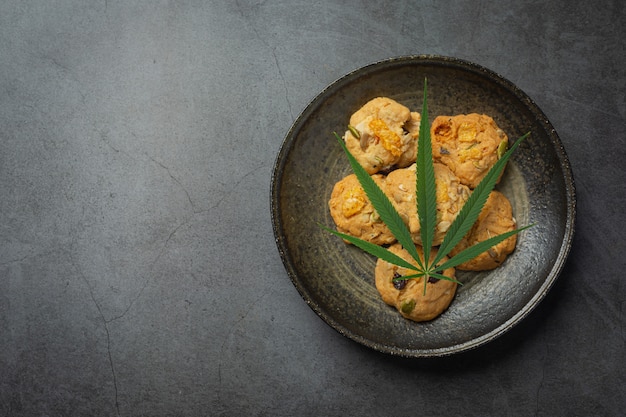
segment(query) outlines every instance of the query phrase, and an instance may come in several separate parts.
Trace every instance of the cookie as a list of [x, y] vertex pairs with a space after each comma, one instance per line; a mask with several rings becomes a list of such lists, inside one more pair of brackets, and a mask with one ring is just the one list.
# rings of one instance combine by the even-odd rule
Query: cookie
[[[379, 245], [391, 244], [397, 240], [382, 221], [371, 203], [367, 197], [355, 174], [350, 174], [339, 181], [334, 185], [331, 197], [328, 203], [331, 215], [336, 225], [338, 231], [367, 241]], [[380, 188], [384, 187], [385, 177], [379, 174], [371, 176]]]
[[349, 151], [365, 169], [370, 174], [385, 172], [397, 167], [405, 167], [415, 162], [417, 150], [417, 140], [419, 135], [420, 113], [412, 112], [405, 106], [389, 98], [383, 97], [377, 97], [368, 102], [350, 117], [350, 128], [345, 133], [343, 138]]
[[497, 125], [493, 119], [487, 115], [472, 113], [473, 114], [450, 116], [439, 116], [435, 118], [431, 126], [431, 136], [433, 156], [434, 160], [444, 164], [450, 168], [460, 180], [462, 184], [474, 189], [497, 161], [508, 144], [508, 137]]
[[[426, 283], [426, 291], [424, 292], [424, 278], [409, 279], [394, 283], [393, 278], [410, 275], [416, 272], [389, 263], [379, 258], [375, 268], [375, 285], [385, 303], [396, 308], [403, 317], [418, 322], [432, 320], [438, 316], [446, 310], [455, 296], [457, 285], [454, 281], [431, 279]], [[417, 264], [409, 254], [400, 244], [397, 243], [389, 247], [390, 251], [413, 264]], [[455, 273], [454, 268], [443, 270], [443, 275], [454, 279]], [[431, 259], [437, 254], [434, 248], [431, 252]], [[422, 250], [418, 246], [418, 253], [423, 256]], [[444, 258], [443, 262], [448, 258]]]
[[[468, 187], [460, 183], [459, 179], [444, 165], [435, 162], [434, 167], [437, 203], [437, 223], [433, 240], [433, 245], [439, 245], [442, 241], [452, 222], [469, 197], [470, 191]], [[421, 245], [420, 224], [417, 213], [416, 196], [416, 164], [407, 168], [397, 169], [389, 173], [384, 183], [384, 191], [408, 227], [414, 242]]]
[[[453, 256], [465, 249], [477, 243], [506, 232], [513, 231], [516, 227], [516, 222], [513, 217], [512, 208], [510, 203], [506, 196], [499, 192], [494, 190], [490, 194], [476, 222], [472, 228], [456, 247], [451, 251], [450, 255]], [[475, 271], [491, 270], [502, 264], [507, 257], [515, 248], [517, 240], [517, 236], [513, 235], [474, 258], [464, 263], [457, 266], [457, 269]]]

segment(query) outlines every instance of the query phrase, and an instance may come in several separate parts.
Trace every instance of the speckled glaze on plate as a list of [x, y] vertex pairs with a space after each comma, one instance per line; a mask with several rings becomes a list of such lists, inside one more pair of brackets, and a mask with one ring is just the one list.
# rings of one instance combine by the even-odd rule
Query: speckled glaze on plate
[[[378, 351], [408, 357], [445, 356], [478, 347], [505, 333], [526, 316], [545, 296], [562, 270], [572, 242], [575, 218], [575, 189], [569, 162], [560, 140], [548, 119], [530, 98], [510, 82], [484, 67], [459, 59], [436, 56], [408, 56], [381, 61], [353, 71], [328, 86], [301, 113], [287, 134], [277, 157], [272, 178], [271, 211], [276, 243], [288, 275], [307, 304], [328, 324], [344, 336]], [[431, 123], [435, 116], [477, 112], [491, 115], [512, 140], [530, 131], [531, 135], [514, 154], [498, 187], [511, 201], [518, 225], [536, 224], [519, 235], [516, 249], [500, 268], [490, 272], [472, 273], [457, 272], [458, 278], [466, 284], [459, 287], [455, 298], [448, 310], [431, 322], [418, 323], [407, 320], [382, 301], [374, 285], [374, 258], [321, 229], [319, 223], [333, 227], [327, 204], [334, 184], [351, 171], [347, 160], [332, 134], [333, 130], [343, 135], [351, 114], [370, 99], [379, 96], [388, 96], [416, 111], [420, 111], [425, 76], [428, 80], [428, 100]]]

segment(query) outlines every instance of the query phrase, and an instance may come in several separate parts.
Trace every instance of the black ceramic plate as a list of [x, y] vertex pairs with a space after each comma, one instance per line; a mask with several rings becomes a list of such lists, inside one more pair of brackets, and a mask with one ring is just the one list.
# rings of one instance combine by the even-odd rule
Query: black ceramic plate
[[[562, 269], [572, 241], [575, 216], [575, 190], [568, 159], [556, 132], [544, 114], [529, 97], [507, 80], [485, 68], [459, 59], [431, 56], [409, 56], [381, 61], [349, 73], [326, 88], [304, 109], [287, 134], [277, 158], [272, 179], [271, 204], [273, 226], [277, 245], [290, 279], [309, 306], [328, 324], [348, 338], [382, 352], [410, 357], [444, 356], [477, 347], [503, 334], [526, 316], [543, 299]], [[536, 224], [519, 235], [516, 249], [497, 270], [479, 273], [456, 273], [463, 283], [448, 310], [431, 322], [417, 323], [402, 318], [395, 309], [383, 303], [374, 285], [374, 258], [321, 229], [319, 223], [334, 227], [327, 205], [334, 183], [352, 171], [332, 132], [344, 133], [350, 115], [370, 99], [380, 95], [390, 97], [416, 111], [420, 111], [425, 76], [428, 80], [428, 99], [431, 122], [435, 116], [477, 112], [490, 115], [512, 140], [530, 131], [531, 135], [515, 152], [498, 187], [511, 201], [518, 225]]]

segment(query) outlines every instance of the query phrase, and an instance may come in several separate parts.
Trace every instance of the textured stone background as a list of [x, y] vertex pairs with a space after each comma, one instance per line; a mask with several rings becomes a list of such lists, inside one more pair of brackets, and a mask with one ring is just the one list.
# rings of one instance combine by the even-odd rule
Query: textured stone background
[[[0, 416], [313, 415], [615, 416], [624, 413], [626, 297], [624, 277], [626, 178], [626, 11], [623, 1], [390, 1], [365, 3], [354, 1], [56, 1], [2, 1], [0, 10]], [[510, 333], [479, 350], [440, 360], [407, 360], [381, 355], [340, 336], [307, 307], [286, 275], [274, 244], [269, 211], [270, 178], [276, 154], [292, 121], [321, 89], [347, 72], [380, 59], [407, 54], [439, 54], [471, 60], [504, 75], [532, 97], [552, 121], [570, 157], [577, 185], [579, 213], [574, 247], [561, 278], [540, 307]]]

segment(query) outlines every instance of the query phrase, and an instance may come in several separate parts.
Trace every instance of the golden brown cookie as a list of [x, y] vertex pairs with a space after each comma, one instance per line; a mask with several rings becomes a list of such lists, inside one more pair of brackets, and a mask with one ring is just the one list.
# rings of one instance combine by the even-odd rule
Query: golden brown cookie
[[[433, 241], [433, 245], [439, 245], [442, 241], [452, 222], [469, 197], [470, 191], [468, 187], [460, 183], [459, 179], [443, 164], [435, 163], [434, 168], [437, 197], [437, 224]], [[384, 191], [409, 228], [413, 240], [416, 244], [421, 244], [420, 226], [417, 214], [416, 197], [416, 164], [407, 168], [397, 169], [389, 173], [384, 184]]]
[[[453, 281], [430, 279], [426, 285], [426, 290], [424, 294], [424, 283], [423, 278], [406, 280], [395, 283], [392, 281], [396, 277], [409, 275], [415, 272], [378, 259], [375, 270], [375, 284], [385, 303], [396, 308], [403, 317], [416, 321], [426, 321], [434, 319], [447, 309], [455, 295], [457, 284]], [[409, 254], [400, 244], [396, 243], [388, 249], [411, 263], [416, 264]], [[444, 270], [443, 275], [454, 279], [455, 273], [454, 268]], [[437, 254], [434, 248], [431, 252], [431, 259]], [[418, 253], [423, 256], [422, 250], [418, 246]]]
[[442, 163], [449, 167], [459, 178], [461, 182], [473, 189], [477, 186], [490, 169], [500, 157], [499, 152], [504, 146], [500, 147], [503, 140], [508, 145], [508, 137], [496, 124], [492, 118], [486, 115], [473, 113], [473, 114], [450, 116], [437, 116], [431, 126], [431, 136], [434, 160]]
[[[451, 251], [450, 255], [453, 256], [465, 249], [477, 243], [506, 232], [513, 231], [516, 227], [516, 223], [513, 217], [512, 208], [508, 199], [502, 193], [493, 190], [488, 198], [479, 216], [477, 221], [472, 228], [459, 244]], [[458, 269], [475, 271], [490, 270], [498, 267], [515, 248], [517, 239], [516, 234], [492, 247], [487, 251], [468, 261], [457, 266]]]
[[343, 137], [348, 149], [369, 174], [388, 171], [395, 167], [405, 167], [416, 161], [417, 141], [419, 135], [420, 115], [416, 112], [412, 112], [405, 106], [389, 98], [379, 97], [371, 100], [351, 116], [350, 121], [351, 129], [347, 130]]
[[[336, 225], [339, 232], [345, 233], [373, 243], [379, 245], [389, 244], [395, 242], [395, 238], [380, 218], [366, 195], [355, 174], [350, 174], [336, 183], [333, 189], [329, 203], [330, 213]], [[377, 174], [372, 176], [375, 182], [382, 188], [384, 185], [384, 176]]]

